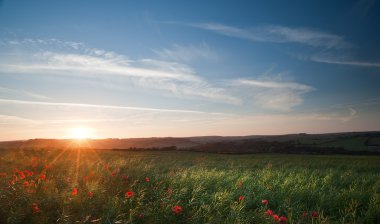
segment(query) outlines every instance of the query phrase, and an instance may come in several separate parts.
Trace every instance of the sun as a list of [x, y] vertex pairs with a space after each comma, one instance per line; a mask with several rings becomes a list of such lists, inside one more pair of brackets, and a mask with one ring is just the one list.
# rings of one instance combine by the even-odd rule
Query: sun
[[69, 137], [73, 139], [86, 139], [91, 138], [93, 133], [93, 129], [85, 127], [76, 127], [69, 130]]

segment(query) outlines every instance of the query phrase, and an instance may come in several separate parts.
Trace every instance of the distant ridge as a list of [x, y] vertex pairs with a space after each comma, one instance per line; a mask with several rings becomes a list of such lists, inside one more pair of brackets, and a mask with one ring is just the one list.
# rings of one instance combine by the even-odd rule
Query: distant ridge
[[370, 132], [346, 132], [342, 133], [308, 134], [304, 133], [281, 135], [261, 135], [239, 136], [205, 136], [183, 137], [162, 137], [140, 138], [130, 138], [120, 139], [116, 138], [76, 140], [70, 139], [36, 139], [12, 141], [4, 141], [0, 142], [0, 149], [45, 149], [86, 148], [112, 150], [185, 150], [224, 153], [260, 153], [264, 152], [299, 153], [311, 153], [332, 154], [336, 153], [347, 154], [357, 154], [364, 153], [375, 154], [380, 153], [380, 131], [372, 131]]

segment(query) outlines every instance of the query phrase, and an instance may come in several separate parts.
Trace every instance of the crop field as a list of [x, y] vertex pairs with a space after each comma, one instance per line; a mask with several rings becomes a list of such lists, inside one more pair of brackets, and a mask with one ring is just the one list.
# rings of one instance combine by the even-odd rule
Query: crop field
[[83, 149], [65, 150], [0, 150], [0, 223], [234, 223], [380, 223], [380, 157], [295, 155], [273, 154], [227, 155], [190, 152], [166, 151], [157, 152], [151, 151], [107, 151]]

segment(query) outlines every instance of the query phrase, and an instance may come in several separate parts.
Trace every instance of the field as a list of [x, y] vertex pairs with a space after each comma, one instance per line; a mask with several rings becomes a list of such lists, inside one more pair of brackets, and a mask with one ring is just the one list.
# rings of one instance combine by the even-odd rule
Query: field
[[137, 152], [79, 150], [0, 150], [0, 223], [286, 223], [380, 223], [380, 157], [293, 155], [270, 154], [232, 155], [174, 151], [151, 151]]

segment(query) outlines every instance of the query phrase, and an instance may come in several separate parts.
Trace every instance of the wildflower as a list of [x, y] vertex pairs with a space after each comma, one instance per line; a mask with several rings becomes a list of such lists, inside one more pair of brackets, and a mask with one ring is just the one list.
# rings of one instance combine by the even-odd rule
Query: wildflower
[[138, 219], [142, 219], [143, 218], [143, 214], [141, 213], [138, 214]]
[[132, 197], [133, 197], [134, 193], [133, 191], [128, 191], [125, 193], [125, 197], [128, 199]]
[[280, 216], [279, 218], [279, 222], [282, 224], [286, 223], [287, 222], [287, 218], [284, 216]]
[[269, 209], [264, 213], [268, 216], [273, 216], [274, 214], [275, 213], [271, 210]]
[[317, 211], [313, 211], [311, 214], [311, 215], [313, 218], [317, 218], [319, 214], [318, 213]]
[[173, 189], [169, 188], [168, 187], [167, 194], [171, 195], [172, 194], [172, 190]]
[[93, 196], [93, 192], [89, 191], [87, 195], [88, 195], [89, 198], [92, 198]]
[[23, 171], [19, 172], [19, 175], [20, 179], [25, 179], [26, 176], [25, 175]]
[[308, 212], [304, 211], [302, 215], [302, 217], [307, 217], [308, 216]]
[[84, 176], [83, 179], [84, 182], [88, 182], [88, 178], [89, 180], [88, 176]]
[[35, 213], [39, 213], [40, 211], [40, 209], [37, 203], [33, 203], [32, 206], [32, 212]]
[[183, 212], [183, 208], [181, 206], [175, 205], [177, 206], [172, 207], [172, 210], [175, 215], [177, 215]]
[[73, 188], [71, 195], [74, 196], [76, 196], [78, 193], [78, 189], [77, 188]]
[[146, 182], [150, 182], [150, 178], [148, 177], [146, 177], [145, 180]]
[[269, 200], [265, 199], [263, 201], [262, 199], [262, 204], [267, 205], [268, 205], [268, 201]]
[[279, 222], [280, 220], [279, 216], [276, 214], [275, 215], [274, 213], [273, 218], [275, 222]]
[[241, 201], [243, 201], [245, 197], [243, 196], [239, 196], [238, 200]]
[[29, 182], [28, 181], [24, 181], [23, 185], [26, 187], [30, 186], [29, 185]]
[[46, 179], [46, 175], [44, 174], [40, 174], [39, 179], [44, 180]]

